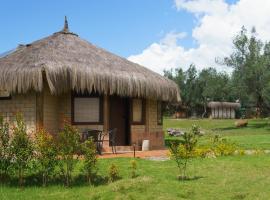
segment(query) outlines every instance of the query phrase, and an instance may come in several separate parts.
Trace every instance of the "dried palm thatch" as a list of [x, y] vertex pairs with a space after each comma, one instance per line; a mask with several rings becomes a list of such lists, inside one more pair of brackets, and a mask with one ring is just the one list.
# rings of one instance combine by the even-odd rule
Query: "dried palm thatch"
[[208, 107], [213, 108], [231, 108], [236, 109], [240, 108], [241, 104], [240, 106], [240, 103], [228, 102], [216, 102], [212, 101], [214, 102], [209, 102], [208, 105]]
[[25, 93], [31, 90], [39, 92], [43, 90], [44, 81], [48, 82], [51, 93], [56, 95], [70, 90], [74, 90], [78, 92], [97, 92], [110, 95], [115, 94], [122, 96], [140, 97], [168, 101], [180, 101], [179, 88], [174, 82], [156, 73], [151, 71], [144, 67], [117, 56], [82, 39], [75, 34], [68, 31], [67, 22], [63, 30], [43, 39], [39, 40], [27, 45], [21, 45], [14, 51], [0, 59], [0, 90], [6, 90], [12, 93]]

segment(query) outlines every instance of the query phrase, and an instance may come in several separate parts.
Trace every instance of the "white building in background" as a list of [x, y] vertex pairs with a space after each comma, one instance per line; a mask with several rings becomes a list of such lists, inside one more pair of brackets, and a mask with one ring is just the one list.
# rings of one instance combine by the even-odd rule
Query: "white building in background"
[[211, 110], [210, 118], [219, 119], [235, 119], [236, 113], [235, 111], [241, 107], [240, 103], [230, 102], [215, 102], [213, 101], [208, 103], [208, 106]]

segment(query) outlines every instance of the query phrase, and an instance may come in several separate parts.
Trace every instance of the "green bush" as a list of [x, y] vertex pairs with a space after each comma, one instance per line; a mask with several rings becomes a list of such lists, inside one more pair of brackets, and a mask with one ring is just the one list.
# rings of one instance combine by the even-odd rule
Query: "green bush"
[[60, 166], [61, 171], [65, 181], [65, 186], [70, 186], [72, 179], [72, 173], [76, 164], [78, 160], [78, 158], [77, 154], [80, 150], [80, 136], [78, 130], [74, 127], [68, 123], [66, 123], [65, 122], [63, 131], [60, 132], [57, 139], [57, 145], [58, 149], [57, 150], [61, 159]]
[[4, 120], [2, 116], [0, 116], [0, 181], [4, 181], [8, 176], [8, 170], [10, 166], [11, 162], [10, 149], [10, 140], [9, 129], [9, 125], [8, 123], [4, 123]]
[[117, 166], [113, 163], [113, 164], [110, 165], [108, 173], [109, 181], [112, 182], [113, 182], [120, 178], [119, 170]]
[[133, 178], [137, 177], [137, 164], [136, 160], [131, 160], [130, 162], [131, 168], [130, 166], [131, 170], [131, 178]]
[[212, 143], [212, 148], [217, 156], [224, 156], [233, 155], [236, 151], [237, 147], [235, 143], [233, 143], [228, 140], [224, 138], [221, 138], [217, 135], [216, 135], [213, 140]]
[[84, 172], [85, 172], [87, 176], [87, 180], [90, 185], [92, 183], [92, 179], [96, 176], [97, 166], [97, 157], [96, 146], [92, 138], [87, 139], [82, 145], [82, 152], [84, 156]]
[[202, 146], [197, 147], [195, 150], [195, 152], [194, 156], [196, 157], [200, 157], [205, 158], [205, 157], [210, 158], [214, 158], [218, 156], [225, 156], [237, 154], [243, 155], [244, 152], [240, 150], [237, 150], [237, 145], [234, 143], [229, 141], [229, 140], [222, 138], [218, 135], [216, 135], [210, 139], [207, 143]]
[[19, 179], [19, 185], [22, 186], [23, 184], [24, 179], [25, 171], [29, 166], [33, 157], [33, 144], [28, 135], [27, 136], [26, 126], [23, 120], [22, 113], [21, 115], [20, 113], [16, 115], [16, 122], [14, 127], [13, 128], [13, 136], [11, 142], [11, 153], [13, 161], [13, 165], [14, 167], [17, 171]]
[[42, 180], [43, 186], [46, 186], [48, 181], [49, 175], [50, 177], [53, 173], [57, 164], [57, 151], [55, 141], [53, 137], [53, 136], [48, 133], [43, 129], [39, 129], [35, 135], [35, 147], [37, 164], [38, 164], [40, 172], [42, 175]]
[[164, 141], [165, 142], [165, 146], [170, 148], [173, 144], [174, 146], [177, 145], [184, 143], [183, 142], [179, 137], [169, 136], [167, 136]]

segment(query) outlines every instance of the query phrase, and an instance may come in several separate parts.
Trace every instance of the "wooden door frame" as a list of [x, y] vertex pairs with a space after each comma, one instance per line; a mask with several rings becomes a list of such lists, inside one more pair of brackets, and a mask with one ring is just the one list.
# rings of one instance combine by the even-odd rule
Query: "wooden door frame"
[[116, 127], [112, 127], [111, 120], [112, 122], [111, 118], [113, 113], [112, 112], [112, 108], [111, 99], [114, 98], [124, 99], [126, 108], [125, 109], [126, 115], [128, 119], [126, 120], [124, 125], [125, 127], [125, 144], [120, 146], [129, 146], [131, 142], [131, 99], [128, 97], [122, 97], [115, 95], [111, 95], [113, 96], [109, 96], [108, 101], [109, 101], [108, 106], [108, 124], [109, 130]]

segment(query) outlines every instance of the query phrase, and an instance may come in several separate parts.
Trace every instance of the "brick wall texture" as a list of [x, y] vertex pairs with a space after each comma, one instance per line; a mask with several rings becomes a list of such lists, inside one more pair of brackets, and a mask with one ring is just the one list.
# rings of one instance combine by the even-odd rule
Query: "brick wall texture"
[[[57, 96], [52, 95], [47, 87], [45, 87], [42, 97], [43, 99], [43, 125], [45, 129], [49, 132], [56, 135], [58, 131], [62, 129], [64, 120], [71, 122], [71, 93], [68, 93]], [[144, 125], [131, 125], [131, 138], [131, 144], [136, 143], [137, 146], [141, 146], [143, 140], [150, 140], [150, 149], [160, 149], [164, 147], [164, 134], [162, 130], [162, 126], [157, 124], [157, 101], [151, 100], [147, 100], [145, 112], [146, 112], [145, 123]], [[0, 100], [0, 114], [4, 116], [5, 120], [11, 123], [14, 123], [14, 115], [17, 111], [23, 113], [24, 119], [26, 123], [28, 132], [32, 132], [36, 131], [37, 117], [36, 118], [37, 100], [37, 95], [34, 93], [30, 93], [23, 95], [13, 95], [10, 100]], [[104, 125], [75, 125], [81, 132], [87, 128], [92, 129], [104, 130]], [[103, 144], [108, 145], [108, 141]], [[104, 117], [108, 117], [108, 115], [104, 115]], [[140, 112], [135, 110], [134, 112]]]
[[15, 116], [18, 112], [22, 113], [27, 127], [27, 131], [30, 133], [35, 131], [36, 129], [36, 97], [35, 93], [27, 93], [29, 94], [21, 95], [13, 95], [11, 99], [7, 100], [0, 100], [0, 115], [2, 115], [3, 116], [5, 121], [9, 123], [12, 127], [15, 121]]

